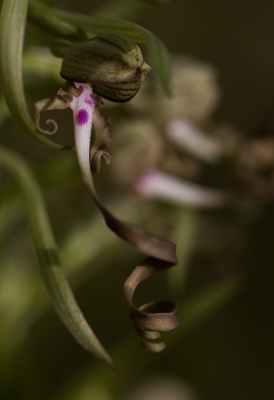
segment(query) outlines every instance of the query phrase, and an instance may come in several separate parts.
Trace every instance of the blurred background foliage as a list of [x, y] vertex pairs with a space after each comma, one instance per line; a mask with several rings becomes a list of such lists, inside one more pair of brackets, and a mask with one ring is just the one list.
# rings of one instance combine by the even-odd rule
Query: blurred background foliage
[[[74, 153], [57, 151], [43, 146], [22, 134], [8, 115], [2, 99], [0, 105], [1, 145], [19, 153], [30, 165], [42, 190], [65, 270], [82, 310], [96, 333], [115, 361], [121, 373], [117, 376], [99, 361], [82, 349], [67, 332], [52, 309], [40, 279], [36, 259], [29, 239], [19, 187], [4, 170], [0, 170], [0, 397], [4, 399], [101, 400], [208, 400], [267, 399], [273, 397], [273, 286], [274, 282], [273, 263], [274, 210], [273, 205], [273, 80], [274, 54], [271, 47], [274, 39], [272, 16], [274, 11], [274, 2], [237, 0], [219, 2], [212, 0], [173, 0], [162, 6], [154, 6], [138, 0], [88, 1], [57, 0], [43, 2], [50, 6], [79, 13], [117, 17], [131, 20], [147, 28], [164, 41], [173, 56], [173, 98], [167, 100], [149, 75], [141, 92], [128, 105], [114, 106], [106, 102], [105, 113], [112, 116], [114, 139], [109, 151], [113, 158], [110, 166], [103, 165], [102, 171], [95, 181], [102, 198], [117, 215], [144, 228], [158, 236], [174, 240], [178, 247], [179, 265], [143, 283], [136, 294], [136, 304], [156, 298], [174, 298], [179, 304], [180, 327], [164, 335], [168, 348], [160, 354], [150, 354], [140, 347], [129, 318], [123, 294], [123, 283], [142, 256], [108, 231], [84, 188]], [[180, 204], [135, 194], [134, 183], [139, 174], [154, 167], [183, 180], [233, 194], [236, 199], [230, 207], [196, 207], [184, 201]], [[29, 24], [27, 28], [24, 59], [24, 79], [27, 97], [31, 111], [35, 101], [52, 96], [63, 83], [58, 74], [61, 61], [50, 56], [46, 49], [54, 38]], [[222, 146], [221, 156], [215, 160], [181, 147], [171, 141], [166, 128], [174, 118], [186, 120]], [[52, 113], [59, 125], [56, 141], [71, 144], [73, 140], [70, 110]]]

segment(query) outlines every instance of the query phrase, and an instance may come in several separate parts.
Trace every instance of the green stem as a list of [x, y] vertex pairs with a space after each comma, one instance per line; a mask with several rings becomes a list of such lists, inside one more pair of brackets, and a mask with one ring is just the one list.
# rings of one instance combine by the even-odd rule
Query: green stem
[[171, 240], [177, 244], [177, 255], [179, 263], [177, 266], [169, 270], [169, 282], [171, 291], [177, 294], [182, 294], [186, 281], [190, 260], [192, 255], [195, 242], [195, 236], [197, 228], [198, 222], [198, 214], [197, 210], [190, 208], [186, 207], [182, 207], [178, 209], [176, 216], [176, 226]]

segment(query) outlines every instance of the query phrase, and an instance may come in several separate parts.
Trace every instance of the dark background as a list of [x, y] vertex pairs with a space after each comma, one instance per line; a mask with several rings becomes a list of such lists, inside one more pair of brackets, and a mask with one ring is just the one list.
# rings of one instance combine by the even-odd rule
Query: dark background
[[[97, 274], [94, 280], [87, 280], [76, 291], [76, 296], [87, 318], [91, 323], [99, 337], [114, 357], [118, 354], [118, 365], [121, 369], [121, 376], [116, 377], [97, 361], [78, 346], [63, 327], [52, 310], [44, 313], [34, 326], [24, 345], [16, 357], [3, 399], [46, 400], [69, 399], [70, 385], [82, 380], [93, 383], [97, 381], [109, 388], [113, 400], [125, 399], [125, 392], [131, 392], [133, 385], [148, 376], [159, 373], [174, 377], [191, 385], [198, 394], [197, 400], [253, 400], [274, 398], [273, 377], [274, 300], [273, 296], [274, 276], [273, 271], [274, 207], [270, 202], [260, 212], [260, 216], [251, 224], [243, 225], [231, 215], [217, 215], [213, 218], [217, 226], [230, 229], [229, 237], [234, 244], [227, 243], [224, 234], [224, 258], [228, 258], [229, 270], [244, 270], [244, 282], [240, 291], [231, 301], [187, 335], [183, 337], [184, 327], [180, 325], [182, 340], [171, 341], [166, 352], [155, 355], [148, 355], [139, 347], [135, 335], [128, 346], [122, 341], [121, 348], [126, 354], [119, 353], [120, 339], [133, 333], [122, 292], [122, 284], [135, 262], [140, 261], [140, 256], [129, 252], [130, 265], [127, 265], [127, 245], [122, 246], [120, 264], [105, 269]], [[223, 98], [213, 118], [217, 121], [233, 124], [246, 135], [273, 116], [274, 24], [274, 1], [223, 0], [173, 0], [168, 4], [148, 9], [133, 20], [150, 30], [163, 40], [171, 52], [189, 55], [211, 64], [217, 69]], [[84, 189], [82, 183], [77, 181], [78, 171], [76, 162], [71, 162], [69, 155], [60, 155], [71, 170], [71, 177], [66, 177], [65, 172], [59, 172], [59, 181], [48, 173], [43, 165], [58, 154], [50, 149], [41, 150], [41, 146], [20, 133], [16, 133], [11, 122], [6, 123], [2, 142], [22, 153], [25, 158], [30, 160], [42, 185], [58, 245], [70, 225], [79, 220], [84, 221], [90, 210], [89, 199], [83, 195]], [[189, 280], [189, 292], [199, 284], [218, 277], [218, 272], [197, 244], [191, 264]], [[98, 10], [106, 1], [58, 0], [46, 2], [52, 6], [80, 13], [88, 13]], [[159, 278], [157, 294], [165, 290], [164, 278]], [[37, 40], [46, 44], [49, 36], [41, 34]], [[201, 217], [211, 226], [212, 214]], [[78, 400], [95, 400], [88, 393]], [[198, 235], [197, 242], [202, 242], [203, 230]], [[239, 236], [244, 238], [244, 246], [237, 242]], [[23, 223], [20, 218], [17, 228], [21, 231]], [[109, 298], [107, 304], [105, 298], [106, 292]], [[26, 246], [31, 255], [32, 249]], [[28, 33], [36, 31], [33, 27]], [[73, 400], [79, 399], [73, 394]]]

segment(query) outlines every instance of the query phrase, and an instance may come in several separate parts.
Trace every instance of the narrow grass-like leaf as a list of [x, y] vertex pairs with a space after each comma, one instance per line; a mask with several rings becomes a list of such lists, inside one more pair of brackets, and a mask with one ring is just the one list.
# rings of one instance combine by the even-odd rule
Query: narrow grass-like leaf
[[171, 95], [170, 84], [170, 67], [169, 54], [167, 49], [161, 40], [153, 34], [148, 30], [137, 24], [131, 22], [125, 21], [121, 21], [121, 24], [125, 24], [129, 26], [133, 29], [140, 34], [144, 42], [152, 66], [162, 85], [167, 95]]
[[[96, 35], [104, 33], [114, 33], [122, 35], [138, 43], [144, 43], [153, 69], [155, 73], [159, 78], [167, 94], [170, 94], [169, 84], [170, 70], [169, 57], [168, 52], [162, 41], [148, 30], [135, 23], [118, 19], [94, 16], [90, 16], [58, 10], [53, 10], [56, 16], [65, 21], [80, 27]], [[38, 7], [35, 2], [31, 2], [32, 8]], [[36, 20], [32, 18], [32, 23]], [[39, 25], [39, 21], [37, 21], [37, 25]]]
[[2, 7], [0, 25], [0, 73], [1, 89], [10, 113], [16, 122], [23, 131], [33, 138], [44, 144], [57, 149], [63, 149], [68, 148], [52, 141], [38, 132], [28, 110], [24, 93], [22, 73], [22, 54], [26, 19], [28, 3], [28, 0], [5, 0]]
[[[124, 21], [118, 19], [103, 17], [93, 16], [89, 16], [82, 14], [67, 12], [69, 11], [57, 10], [55, 9], [54, 11], [58, 17], [62, 18], [63, 20], [75, 25], [76, 26], [81, 26], [85, 30], [90, 33], [94, 35], [98, 35], [104, 33], [114, 33], [122, 35], [128, 38], [137, 43], [144, 43], [144, 39], [136, 30], [131, 27]], [[34, 5], [36, 3], [32, 2], [30, 3]]]
[[94, 334], [84, 317], [77, 304], [68, 282], [64, 274], [59, 258], [58, 250], [55, 241], [47, 215], [42, 195], [38, 186], [30, 170], [24, 161], [16, 155], [0, 147], [0, 164], [3, 164], [18, 180], [24, 194], [25, 200], [28, 224], [33, 243], [40, 263], [42, 277], [54, 306], [60, 317], [68, 329], [78, 342], [86, 349], [107, 363], [111, 368], [115, 369], [113, 361]]
[[109, 0], [107, 3], [100, 6], [95, 10], [95, 15], [106, 17], [125, 19], [135, 18], [141, 14], [150, 10], [152, 7], [151, 5], [147, 4], [143, 1], [137, 0]]
[[28, 20], [49, 33], [50, 33], [59, 38], [78, 42], [87, 39], [85, 33], [80, 29], [57, 17], [55, 13], [51, 11], [50, 8], [39, 3], [30, 3], [28, 11]]

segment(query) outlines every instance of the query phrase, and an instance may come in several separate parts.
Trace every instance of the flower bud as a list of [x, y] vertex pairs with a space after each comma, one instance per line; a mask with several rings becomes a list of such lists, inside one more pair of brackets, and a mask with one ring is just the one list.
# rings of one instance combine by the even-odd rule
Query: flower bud
[[135, 43], [128, 39], [114, 34], [103, 34], [82, 43], [75, 43], [65, 55], [60, 72], [61, 77], [69, 81], [83, 83], [90, 83], [95, 93], [109, 100], [116, 102], [124, 102], [128, 101], [135, 96], [144, 80], [146, 73], [150, 71], [150, 67], [143, 61], [143, 57], [139, 48]]

